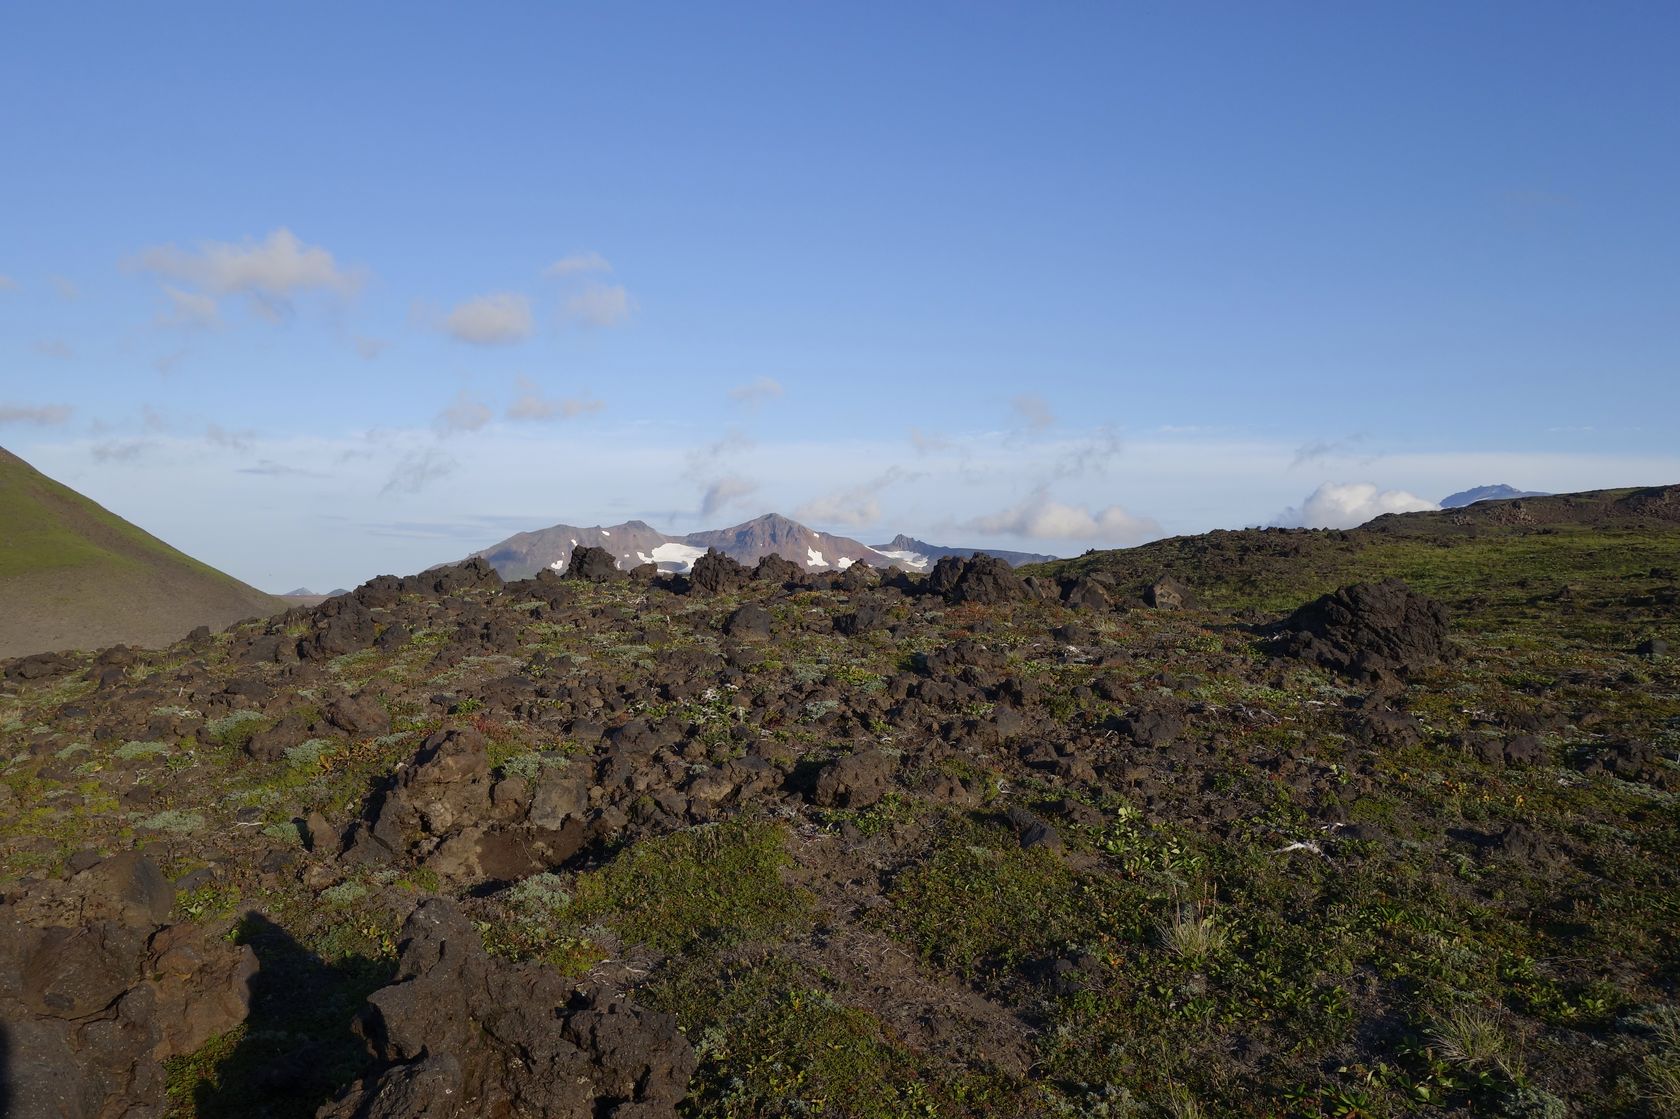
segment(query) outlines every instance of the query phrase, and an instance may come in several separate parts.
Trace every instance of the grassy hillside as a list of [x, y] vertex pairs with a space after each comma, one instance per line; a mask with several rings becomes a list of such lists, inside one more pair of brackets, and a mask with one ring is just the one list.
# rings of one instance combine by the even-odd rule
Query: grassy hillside
[[284, 604], [180, 552], [72, 490], [43, 475], [14, 455], [0, 448], [0, 595], [8, 607], [0, 616], [0, 656], [124, 643], [155, 646], [176, 640], [199, 624], [221, 627], [231, 622], [284, 609]]

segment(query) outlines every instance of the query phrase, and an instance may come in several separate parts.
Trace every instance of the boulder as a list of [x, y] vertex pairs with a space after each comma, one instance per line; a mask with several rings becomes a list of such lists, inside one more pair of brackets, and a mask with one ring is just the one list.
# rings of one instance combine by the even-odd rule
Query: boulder
[[416, 578], [433, 594], [441, 596], [455, 594], [463, 590], [478, 589], [500, 589], [503, 582], [500, 575], [489, 561], [482, 557], [475, 557], [464, 562], [432, 570]]
[[340, 697], [329, 702], [323, 709], [323, 716], [327, 723], [353, 737], [365, 738], [388, 734], [391, 728], [390, 716], [384, 706], [376, 699], [361, 692], [354, 696]]
[[1355, 678], [1376, 679], [1404, 678], [1419, 670], [1442, 662], [1448, 655], [1448, 618], [1440, 603], [1414, 591], [1396, 578], [1380, 582], [1348, 585], [1301, 607], [1280, 625], [1276, 651]]
[[599, 583], [615, 580], [623, 576], [614, 557], [603, 548], [578, 545], [574, 548], [565, 570], [565, 578]]
[[896, 758], [877, 749], [869, 749], [837, 759], [825, 766], [818, 775], [813, 790], [813, 801], [820, 806], [850, 809], [865, 809], [880, 801], [890, 787], [897, 764]]
[[756, 642], [769, 640], [771, 633], [771, 615], [763, 606], [756, 604], [747, 604], [732, 612], [726, 620], [723, 627], [726, 634], [739, 640]]
[[581, 819], [588, 811], [588, 783], [580, 776], [545, 775], [537, 784], [532, 793], [526, 820], [532, 825], [544, 828], [560, 828], [572, 819]]
[[689, 590], [707, 594], [719, 594], [739, 589], [747, 582], [749, 575], [747, 569], [733, 559], [713, 549], [708, 549], [707, 553], [695, 561], [689, 575]]
[[317, 1119], [397, 1119], [539, 1114], [552, 1119], [662, 1119], [675, 1116], [697, 1060], [671, 1017], [644, 1009], [610, 991], [583, 989], [542, 964], [492, 960], [484, 951], [479, 933], [451, 900], [429, 898], [418, 906], [404, 924], [396, 980], [370, 996], [358, 1029], [367, 1042], [373, 1066], [335, 1101], [321, 1108]]
[[877, 601], [865, 600], [857, 602], [854, 610], [836, 617], [833, 622], [834, 632], [846, 636], [856, 636], [882, 628], [890, 621], [890, 612], [884, 604]]
[[1101, 584], [1087, 577], [1080, 577], [1070, 583], [1063, 597], [1063, 602], [1069, 609], [1101, 612], [1110, 609], [1111, 601], [1107, 592]]
[[762, 556], [752, 571], [752, 578], [756, 581], [763, 581], [778, 585], [784, 585], [801, 582], [806, 572], [796, 564], [777, 553], [770, 553]]
[[166, 1108], [163, 1061], [192, 1052], [245, 1019], [257, 960], [249, 946], [232, 946], [199, 925], [164, 925], [174, 893], [148, 858], [129, 852], [95, 864], [66, 883], [45, 882], [0, 907], [0, 1038], [6, 1043], [0, 1093], [7, 1115], [25, 1119], [96, 1119], [163, 1114]]
[[347, 596], [328, 600], [318, 609], [315, 631], [298, 642], [297, 651], [299, 659], [308, 660], [328, 659], [365, 649], [372, 645], [377, 634], [377, 627], [371, 612], [354, 597]]
[[1158, 609], [1171, 609], [1190, 608], [1196, 605], [1194, 596], [1190, 589], [1171, 575], [1166, 575], [1153, 583], [1145, 590], [1144, 599], [1149, 606]]

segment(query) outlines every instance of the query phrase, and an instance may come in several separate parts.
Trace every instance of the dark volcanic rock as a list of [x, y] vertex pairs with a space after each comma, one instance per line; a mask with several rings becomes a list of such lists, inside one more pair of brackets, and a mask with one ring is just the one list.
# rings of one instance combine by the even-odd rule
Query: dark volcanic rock
[[708, 594], [718, 594], [738, 589], [745, 585], [749, 576], [748, 570], [733, 559], [710, 548], [706, 554], [695, 561], [689, 575], [689, 586], [693, 590]]
[[1111, 605], [1111, 600], [1105, 588], [1096, 581], [1087, 577], [1081, 577], [1069, 583], [1063, 597], [1063, 601], [1071, 610], [1107, 611]]
[[760, 558], [752, 573], [752, 579], [780, 585], [794, 584], [802, 581], [805, 573], [801, 567], [777, 553], [769, 553]]
[[1302, 607], [1282, 623], [1278, 648], [1283, 654], [1302, 659], [1350, 676], [1370, 678], [1403, 677], [1444, 660], [1448, 654], [1446, 610], [1437, 602], [1410, 589], [1403, 581], [1391, 579], [1376, 583], [1351, 584]]
[[441, 596], [453, 594], [467, 589], [500, 588], [503, 581], [496, 569], [484, 557], [475, 557], [464, 562], [433, 570], [418, 577], [432, 593]]
[[1190, 608], [1196, 605], [1195, 597], [1189, 588], [1172, 576], [1167, 575], [1150, 585], [1145, 592], [1145, 601], [1149, 606], [1159, 609], [1169, 609]]
[[372, 645], [376, 636], [376, 624], [369, 609], [351, 596], [324, 602], [316, 615], [319, 620], [315, 632], [299, 641], [297, 651], [300, 659], [326, 659], [358, 651]]
[[734, 611], [724, 623], [724, 632], [728, 635], [744, 641], [767, 641], [771, 635], [771, 617], [769, 611], [757, 604], [747, 604]]
[[390, 716], [383, 705], [375, 698], [359, 694], [352, 697], [342, 697], [331, 701], [323, 708], [323, 716], [328, 723], [347, 734], [358, 737], [372, 737], [388, 733], [391, 728]]
[[40, 653], [8, 662], [5, 669], [5, 679], [17, 681], [32, 681], [46, 678], [69, 671], [75, 666], [75, 662], [68, 658], [55, 653]]
[[612, 554], [602, 548], [579, 545], [574, 548], [565, 571], [565, 578], [599, 583], [619, 579], [622, 575]]
[[675, 1114], [697, 1060], [671, 1017], [642, 1009], [607, 992], [579, 988], [542, 964], [492, 961], [484, 951], [479, 933], [451, 901], [432, 899], [421, 903], [405, 922], [396, 981], [370, 996], [359, 1027], [377, 1064], [336, 1101], [322, 1108], [318, 1119], [393, 1119], [533, 1115], [562, 1119], [654, 1119]]
[[867, 808], [878, 802], [888, 789], [897, 766], [897, 759], [879, 750], [871, 749], [846, 756], [828, 764], [818, 775], [812, 796], [817, 805], [853, 809]]
[[96, 1119], [163, 1114], [165, 1107], [163, 1061], [193, 1051], [246, 1018], [256, 960], [251, 948], [231, 946], [195, 924], [162, 926], [174, 894], [150, 860], [130, 852], [95, 864], [65, 884], [48, 882], [0, 907], [0, 1035], [6, 1049], [0, 1071], [0, 1100], [17, 1119]]
[[1030, 599], [1033, 595], [1006, 561], [984, 554], [976, 554], [967, 560], [948, 555], [937, 562], [926, 583], [927, 592], [941, 596], [951, 603], [973, 603], [986, 605]]

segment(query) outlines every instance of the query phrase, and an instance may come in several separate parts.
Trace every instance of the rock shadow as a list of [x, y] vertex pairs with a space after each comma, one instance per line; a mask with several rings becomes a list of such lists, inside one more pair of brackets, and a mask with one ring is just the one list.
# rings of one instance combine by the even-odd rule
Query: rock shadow
[[270, 919], [253, 912], [244, 916], [239, 927], [239, 941], [252, 947], [261, 966], [251, 982], [251, 1008], [241, 1037], [210, 1069], [193, 1091], [198, 1119], [309, 1117], [364, 1071], [371, 1061], [364, 1043], [352, 1027], [369, 993], [388, 983], [395, 973], [395, 960], [352, 955], [330, 964]]
[[13, 1073], [11, 1067], [11, 1053], [8, 1027], [5, 1022], [0, 1022], [0, 1115], [11, 1115]]

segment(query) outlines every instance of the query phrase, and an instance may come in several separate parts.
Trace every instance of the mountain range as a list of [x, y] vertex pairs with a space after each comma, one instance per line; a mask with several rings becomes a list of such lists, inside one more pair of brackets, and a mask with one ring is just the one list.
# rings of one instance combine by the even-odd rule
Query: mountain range
[[1537, 491], [1520, 491], [1506, 484], [1494, 484], [1475, 487], [1449, 495], [1441, 500], [1440, 504], [1443, 509], [1461, 508], [1483, 501], [1552, 496], [1548, 493]]
[[850, 538], [815, 530], [779, 514], [770, 513], [734, 526], [676, 536], [665, 534], [638, 519], [611, 526], [578, 526], [562, 524], [518, 534], [472, 555], [488, 560], [505, 579], [527, 578], [542, 570], [564, 571], [576, 546], [599, 547], [612, 554], [622, 570], [650, 563], [667, 572], [685, 572], [711, 548], [745, 565], [755, 564], [767, 555], [777, 554], [809, 571], [841, 570], [859, 561], [881, 569], [892, 566], [915, 572], [927, 571], [941, 556], [968, 556], [981, 551], [1015, 565], [1052, 560], [1054, 556], [979, 548], [961, 548], [933, 545], [901, 534], [885, 545], [870, 546]]

